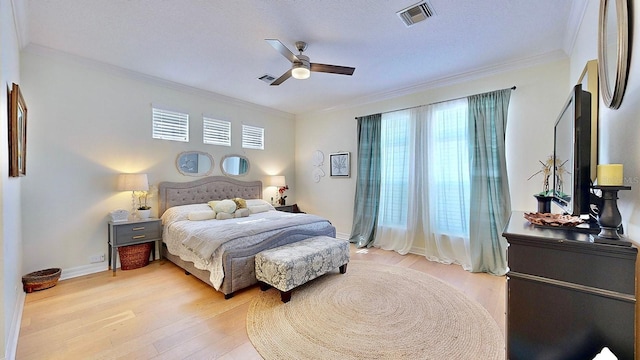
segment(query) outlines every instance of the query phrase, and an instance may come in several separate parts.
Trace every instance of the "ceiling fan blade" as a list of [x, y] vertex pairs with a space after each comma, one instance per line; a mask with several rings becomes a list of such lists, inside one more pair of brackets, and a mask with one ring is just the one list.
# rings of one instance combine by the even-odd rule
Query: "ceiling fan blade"
[[285, 57], [291, 62], [293, 63], [299, 61], [295, 54], [294, 54], [285, 46], [278, 40], [276, 39], [265, 39], [270, 45]]
[[310, 70], [316, 72], [320, 72], [337, 74], [348, 75], [352, 75], [356, 68], [342, 66], [322, 64], [314, 63], [310, 63]]
[[290, 78], [292, 73], [290, 69], [282, 75], [277, 79], [273, 81], [270, 85], [272, 86], [276, 86], [279, 85], [289, 78]]

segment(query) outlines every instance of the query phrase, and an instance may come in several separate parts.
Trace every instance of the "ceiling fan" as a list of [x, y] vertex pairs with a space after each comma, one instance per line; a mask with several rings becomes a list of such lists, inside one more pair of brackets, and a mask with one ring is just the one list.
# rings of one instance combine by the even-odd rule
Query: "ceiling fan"
[[356, 68], [350, 67], [313, 63], [309, 63], [309, 57], [302, 54], [302, 53], [307, 47], [307, 43], [298, 40], [295, 45], [300, 54], [298, 55], [293, 54], [290, 50], [277, 39], [265, 39], [267, 42], [292, 63], [292, 68], [271, 83], [270, 86], [277, 86], [292, 76], [297, 79], [305, 79], [309, 77], [311, 71], [345, 75], [352, 75]]

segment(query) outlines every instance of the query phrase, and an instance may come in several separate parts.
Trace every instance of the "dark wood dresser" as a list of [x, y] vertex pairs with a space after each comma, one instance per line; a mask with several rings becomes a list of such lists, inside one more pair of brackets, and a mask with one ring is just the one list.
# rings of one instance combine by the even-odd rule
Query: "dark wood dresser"
[[633, 246], [610, 245], [594, 243], [588, 233], [563, 229], [536, 227], [525, 220], [522, 212], [513, 212], [503, 234], [510, 244], [507, 251], [509, 271], [507, 275], [507, 356], [509, 360], [528, 359], [592, 359], [605, 345], [620, 359], [633, 359], [635, 339], [636, 273], [637, 248]]

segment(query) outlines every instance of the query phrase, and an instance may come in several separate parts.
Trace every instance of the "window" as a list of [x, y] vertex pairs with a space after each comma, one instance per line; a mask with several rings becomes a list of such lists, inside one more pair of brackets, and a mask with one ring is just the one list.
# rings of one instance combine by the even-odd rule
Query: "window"
[[203, 143], [208, 144], [226, 146], [231, 146], [231, 125], [230, 121], [218, 120], [204, 116], [203, 117]]
[[185, 142], [189, 142], [189, 114], [184, 113], [152, 107], [152, 138], [157, 139]]
[[[381, 125], [381, 166], [380, 202], [378, 221], [379, 225], [390, 228], [408, 228], [408, 212], [417, 210], [408, 208], [410, 189], [420, 187], [416, 192], [428, 191], [428, 204], [421, 205], [427, 207], [432, 219], [431, 228], [435, 233], [463, 237], [468, 236], [470, 203], [470, 173], [468, 135], [468, 104], [466, 99], [462, 99], [430, 105], [423, 115], [407, 110], [403, 110], [382, 114]], [[413, 170], [427, 166], [428, 180], [424, 185], [414, 185], [415, 179], [411, 180]], [[413, 134], [422, 128], [421, 123], [429, 130], [418, 139], [412, 140]], [[415, 164], [416, 158], [423, 159], [421, 164]], [[414, 152], [420, 152], [420, 156], [416, 157]]]
[[381, 169], [381, 178], [379, 218], [379, 224], [383, 226], [405, 228], [407, 227], [409, 167], [410, 146], [409, 141], [411, 129], [409, 110], [400, 111], [382, 114], [381, 125]]
[[264, 130], [263, 128], [246, 125], [242, 125], [242, 146], [243, 148], [264, 150]]
[[429, 185], [434, 190], [430, 192], [430, 210], [434, 221], [432, 225], [437, 232], [444, 234], [467, 237], [470, 207], [470, 165], [469, 161], [470, 153], [468, 142], [468, 104], [465, 98], [432, 105], [429, 134]]

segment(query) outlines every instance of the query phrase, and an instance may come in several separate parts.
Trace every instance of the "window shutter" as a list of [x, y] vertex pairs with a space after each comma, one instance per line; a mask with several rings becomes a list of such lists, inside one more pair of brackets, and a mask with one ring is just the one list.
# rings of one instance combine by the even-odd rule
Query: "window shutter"
[[152, 138], [157, 139], [185, 142], [189, 142], [189, 115], [185, 113], [161, 109], [153, 107], [152, 110]]
[[227, 121], [219, 120], [203, 116], [203, 143], [208, 144], [226, 146], [231, 146], [231, 123]]
[[242, 146], [243, 148], [264, 150], [264, 130], [263, 128], [246, 125], [242, 125]]

